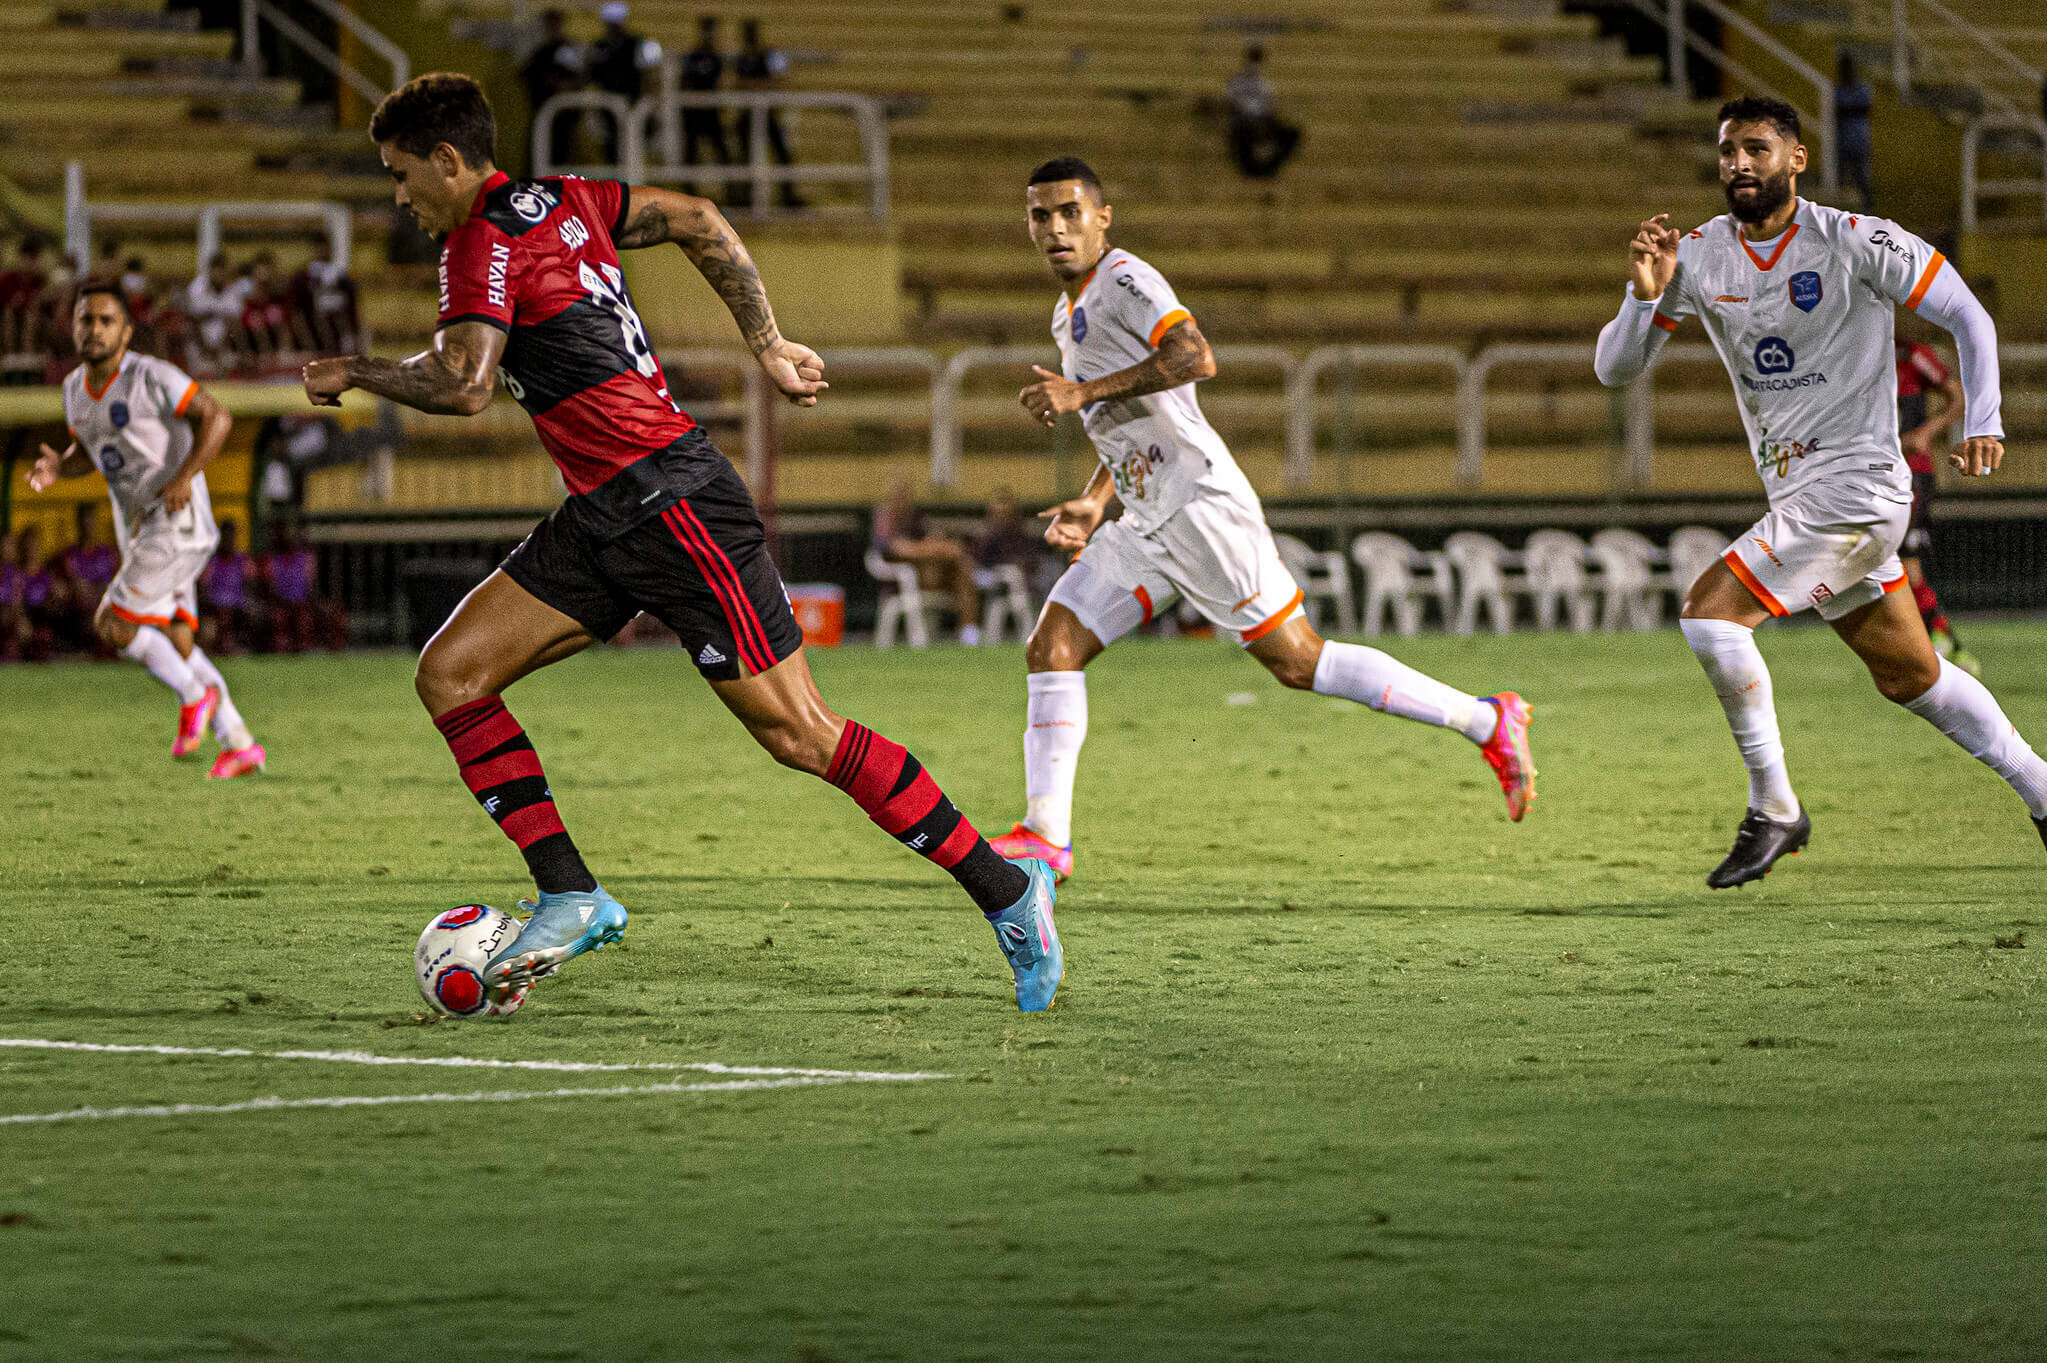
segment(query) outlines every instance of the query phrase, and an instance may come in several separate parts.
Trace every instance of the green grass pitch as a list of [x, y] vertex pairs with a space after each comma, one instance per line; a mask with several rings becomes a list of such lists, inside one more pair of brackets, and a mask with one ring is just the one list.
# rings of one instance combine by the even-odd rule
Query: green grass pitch
[[[1829, 631], [1766, 630], [1793, 770], [1816, 825], [1812, 848], [1760, 886], [1713, 896], [1702, 885], [1740, 819], [1744, 780], [1717, 704], [1677, 634], [1397, 640], [1396, 653], [1455, 684], [1531, 696], [1542, 797], [1524, 826], [1507, 824], [1491, 774], [1462, 739], [1280, 688], [1220, 643], [1132, 643], [1097, 663], [1078, 805], [1080, 869], [1058, 906], [1070, 967], [1054, 1012], [1019, 1016], [991, 933], [947, 878], [888, 840], [828, 785], [772, 767], [673, 651], [607, 652], [570, 661], [511, 693], [586, 855], [634, 916], [623, 946], [578, 963], [508, 1023], [425, 1024], [410, 973], [411, 942], [435, 909], [477, 897], [507, 907], [525, 889], [517, 857], [464, 792], [397, 655], [237, 661], [226, 670], [273, 763], [265, 778], [222, 785], [168, 759], [171, 703], [135, 668], [70, 666], [0, 670], [0, 748], [6, 784], [0, 1037], [277, 1051], [839, 1068], [947, 1074], [919, 1082], [457, 1104], [330, 1107], [0, 1125], [0, 1359], [712, 1359], [2037, 1359], [2047, 1355], [2047, 1109], [2041, 916], [2047, 857], [2020, 804], [1990, 773], [1877, 694]], [[583, 1074], [0, 1048], [0, 1112], [714, 1081], [699, 1071]], [[1005, 828], [1021, 807], [1022, 657], [1016, 648], [818, 655], [814, 665], [833, 704], [910, 746], [983, 829]], [[1968, 628], [2012, 719], [2047, 740], [2047, 626]]]

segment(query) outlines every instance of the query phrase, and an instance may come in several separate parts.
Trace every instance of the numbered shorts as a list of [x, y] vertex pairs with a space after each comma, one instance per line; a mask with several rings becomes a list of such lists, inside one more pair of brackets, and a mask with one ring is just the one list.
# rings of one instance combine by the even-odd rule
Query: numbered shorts
[[767, 551], [764, 528], [748, 490], [735, 471], [724, 462], [710, 480], [622, 534], [606, 539], [594, 534], [582, 499], [570, 497], [503, 561], [502, 570], [531, 595], [576, 620], [594, 638], [609, 640], [643, 610], [676, 632], [701, 674], [708, 680], [734, 680], [766, 671], [795, 652], [802, 640], [779, 573]]
[[1055, 585], [1048, 600], [1065, 605], [1104, 646], [1151, 619], [1177, 596], [1183, 597], [1207, 619], [1246, 646], [1271, 632], [1299, 610], [1304, 596], [1280, 557], [1259, 506], [1224, 497], [1198, 497], [1149, 534], [1139, 533], [1120, 520], [1102, 526]]
[[120, 568], [107, 590], [105, 601], [113, 616], [133, 624], [163, 627], [176, 619], [196, 628], [196, 582], [213, 555], [217, 537], [196, 539], [173, 530], [168, 523], [157, 517], [130, 540]]
[[1873, 499], [1863, 504], [1860, 513], [1876, 519], [1844, 523], [1821, 508], [1793, 503], [1778, 507], [1737, 538], [1723, 556], [1730, 569], [1774, 616], [1784, 616], [1810, 608], [1832, 621], [1904, 587], [1907, 582], [1898, 554], [1911, 512], [1910, 504]]

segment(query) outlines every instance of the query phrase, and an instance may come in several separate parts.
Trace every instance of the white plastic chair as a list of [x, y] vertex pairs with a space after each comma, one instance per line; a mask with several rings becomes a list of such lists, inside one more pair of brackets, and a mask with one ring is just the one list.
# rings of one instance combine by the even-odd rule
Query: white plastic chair
[[1576, 534], [1556, 529], [1540, 529], [1530, 534], [1523, 552], [1528, 592], [1533, 602], [1538, 630], [1556, 629], [1561, 611], [1574, 633], [1588, 633], [1594, 624], [1597, 602], [1588, 582], [1586, 570], [1587, 546]]
[[931, 627], [929, 616], [941, 607], [921, 589], [915, 565], [889, 562], [878, 550], [869, 547], [864, 560], [866, 571], [883, 586], [875, 634], [875, 647], [891, 648], [901, 634], [910, 647], [921, 649], [929, 646]]
[[1022, 568], [1014, 564], [1002, 564], [992, 568], [975, 569], [972, 580], [985, 596], [981, 638], [984, 646], [1002, 642], [1006, 624], [1013, 624], [1019, 640], [1027, 638], [1035, 620], [1035, 611]]
[[[1349, 555], [1363, 573], [1365, 591], [1361, 623], [1364, 634], [1376, 636], [1381, 632], [1382, 617], [1390, 612], [1396, 632], [1407, 637], [1419, 632], [1422, 596], [1434, 594], [1442, 601], [1446, 622], [1450, 612], [1447, 587], [1428, 560], [1406, 539], [1388, 532], [1363, 532], [1353, 539]], [[1418, 569], [1427, 575], [1418, 580]]]
[[1511, 630], [1512, 616], [1509, 594], [1526, 594], [1526, 578], [1510, 571], [1518, 559], [1498, 540], [1481, 532], [1464, 531], [1452, 534], [1445, 542], [1443, 553], [1455, 575], [1457, 606], [1452, 631], [1465, 636], [1475, 632], [1480, 611], [1490, 612], [1494, 632], [1504, 634]]
[[1672, 533], [1668, 549], [1670, 563], [1669, 584], [1680, 607], [1686, 594], [1702, 573], [1723, 555], [1728, 546], [1727, 540], [1718, 532], [1706, 527], [1693, 525], [1679, 528]]
[[1599, 570], [1598, 584], [1602, 594], [1601, 627], [1607, 630], [1655, 628], [1662, 622], [1662, 585], [1657, 582], [1654, 569], [1659, 554], [1652, 542], [1636, 531], [1616, 528], [1599, 531], [1591, 538], [1590, 555]]
[[1275, 533], [1274, 538], [1279, 554], [1304, 595], [1306, 612], [1311, 624], [1319, 625], [1319, 605], [1326, 602], [1333, 620], [1332, 634], [1356, 633], [1349, 564], [1341, 553], [1316, 551], [1294, 536]]

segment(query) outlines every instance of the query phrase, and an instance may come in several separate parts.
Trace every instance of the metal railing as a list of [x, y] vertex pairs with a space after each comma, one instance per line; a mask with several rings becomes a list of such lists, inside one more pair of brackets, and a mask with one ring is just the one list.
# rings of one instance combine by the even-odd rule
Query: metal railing
[[[1304, 489], [1312, 485], [1316, 447], [1317, 387], [1323, 374], [1345, 369], [1362, 370], [1369, 366], [1448, 369], [1461, 395], [1470, 363], [1463, 353], [1448, 345], [1330, 345], [1311, 350], [1295, 367], [1287, 396], [1285, 477], [1290, 488]], [[1482, 468], [1483, 432], [1469, 446], [1463, 437], [1464, 423], [1460, 421], [1457, 478], [1461, 485], [1475, 486]]]
[[[747, 184], [752, 188], [751, 211], [758, 216], [780, 212], [774, 191], [784, 186], [819, 183], [860, 183], [866, 187], [866, 215], [879, 222], [888, 216], [889, 160], [886, 120], [879, 102], [865, 95], [833, 92], [690, 92], [673, 88], [672, 63], [664, 64], [663, 88], [629, 105], [619, 95], [577, 90], [550, 97], [534, 114], [532, 153], [536, 175], [571, 173], [620, 176], [632, 182], [670, 183]], [[855, 120], [863, 150], [859, 162], [814, 162], [781, 166], [770, 159], [769, 115], [803, 110], [843, 112]], [[735, 110], [744, 112], [744, 165], [686, 164], [684, 112], [691, 109]], [[584, 109], [598, 109], [610, 117], [616, 130], [617, 160], [614, 164], [558, 164], [553, 161], [551, 131], [558, 116]]]
[[324, 66], [372, 104], [410, 79], [410, 57], [395, 43], [337, 0], [306, 0], [388, 64], [390, 84], [381, 86], [288, 14], [268, 0], [241, 0], [240, 20], [241, 60], [246, 75], [253, 78], [261, 75], [260, 27], [265, 24]]
[[[1976, 232], [1979, 227], [1982, 203], [1986, 200], [2031, 197], [2039, 199], [2039, 219], [2029, 225], [2035, 230], [2047, 230], [2047, 123], [2034, 119], [1987, 115], [1969, 120], [1962, 137], [1960, 227], [1963, 232]], [[2039, 144], [2040, 172], [2036, 178], [1984, 180], [1979, 172], [1984, 134], [2002, 134], [2035, 141]]]
[[315, 221], [323, 224], [336, 262], [349, 263], [352, 244], [352, 215], [345, 204], [320, 201], [225, 201], [203, 204], [167, 202], [92, 202], [86, 198], [84, 163], [73, 160], [66, 165], [65, 223], [66, 251], [75, 262], [90, 262], [94, 222], [194, 222], [197, 233], [198, 259], [202, 268], [221, 248], [223, 221]]
[[[1688, 84], [1687, 50], [1737, 79], [1752, 92], [1765, 94], [1785, 101], [1797, 109], [1806, 128], [1816, 131], [1820, 145], [1817, 167], [1822, 188], [1830, 194], [1838, 187], [1838, 156], [1834, 82], [1774, 36], [1720, 0], [1626, 0], [1631, 7], [1665, 26], [1669, 56], [1669, 83], [1673, 90], [1683, 90]], [[1692, 31], [1684, 20], [1688, 4], [1703, 9], [1765, 51], [1799, 81], [1812, 87], [1813, 98], [1803, 105], [1738, 60]]]

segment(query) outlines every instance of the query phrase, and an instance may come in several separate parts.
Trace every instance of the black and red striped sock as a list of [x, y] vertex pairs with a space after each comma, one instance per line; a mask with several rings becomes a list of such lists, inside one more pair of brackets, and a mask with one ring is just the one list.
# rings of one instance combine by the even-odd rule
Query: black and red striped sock
[[951, 873], [986, 916], [994, 917], [1016, 903], [1029, 889], [1028, 875], [1001, 857], [953, 805], [914, 756], [899, 745], [860, 724], [848, 721], [825, 778], [849, 795], [887, 833]]
[[591, 891], [596, 885], [559, 816], [538, 756], [524, 731], [497, 696], [488, 696], [448, 711], [434, 721], [458, 761], [462, 779], [486, 811], [521, 851], [540, 892]]
[[1950, 626], [1939, 603], [1937, 595], [1930, 584], [1923, 582], [1913, 589], [1915, 603], [1930, 634], [1949, 630]]

